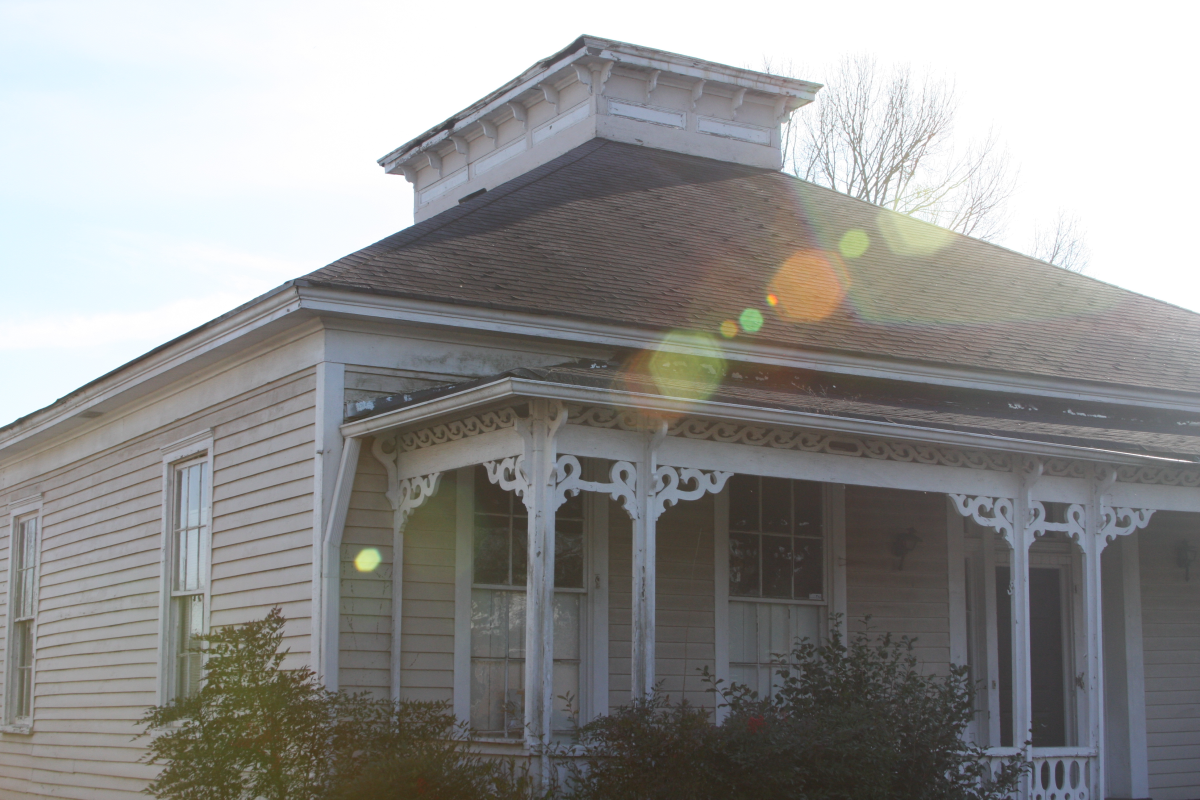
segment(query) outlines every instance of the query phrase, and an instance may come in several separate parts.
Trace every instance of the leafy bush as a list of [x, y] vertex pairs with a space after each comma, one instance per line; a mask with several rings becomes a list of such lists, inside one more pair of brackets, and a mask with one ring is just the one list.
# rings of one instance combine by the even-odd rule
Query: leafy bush
[[1012, 758], [993, 778], [981, 749], [963, 741], [962, 734], [974, 714], [966, 669], [955, 667], [947, 677], [921, 675], [909, 639], [873, 638], [861, 632], [846, 643], [836, 625], [827, 644], [799, 643], [791, 655], [790, 666], [779, 668], [776, 691], [766, 699], [740, 685], [724, 686], [704, 672], [729, 714], [721, 727], [711, 725], [706, 711], [683, 705], [673, 707], [661, 696], [626, 707], [579, 730], [585, 761], [572, 771], [578, 800], [666, 800], [670, 798], [853, 800], [999, 800], [1015, 789], [1024, 765]]
[[142, 720], [152, 738], [144, 762], [164, 765], [161, 773], [145, 792], [155, 797], [176, 800], [341, 800], [400, 800], [411, 797], [426, 800], [515, 800], [529, 796], [532, 785], [525, 772], [511, 763], [484, 758], [473, 752], [472, 740], [444, 703], [394, 702], [325, 691], [310, 669], [281, 670], [287, 651], [280, 651], [285, 620], [276, 608], [265, 619], [221, 629], [201, 638], [208, 645], [203, 686], [195, 696], [148, 710]]

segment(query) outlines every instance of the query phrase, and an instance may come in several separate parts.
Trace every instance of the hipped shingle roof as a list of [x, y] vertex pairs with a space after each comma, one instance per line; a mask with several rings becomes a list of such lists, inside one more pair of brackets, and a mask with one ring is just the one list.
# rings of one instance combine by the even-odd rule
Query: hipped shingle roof
[[[978, 240], [945, 231], [780, 173], [626, 144], [594, 140], [512, 181], [307, 275], [304, 280], [315, 285], [616, 324], [656, 331], [687, 329], [719, 336], [721, 324], [743, 319], [736, 336], [787, 347], [1167, 390], [1200, 392], [1200, 316]], [[761, 328], [753, 331], [756, 315], [741, 316], [749, 308], [763, 315]]]

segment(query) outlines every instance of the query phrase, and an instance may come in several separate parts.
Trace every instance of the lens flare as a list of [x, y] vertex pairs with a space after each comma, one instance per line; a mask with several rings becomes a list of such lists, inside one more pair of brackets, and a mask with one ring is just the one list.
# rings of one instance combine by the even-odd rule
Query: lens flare
[[727, 339], [732, 338], [737, 335], [739, 329], [736, 321], [727, 319], [722, 322], [719, 327], [719, 331], [722, 336]]
[[794, 321], [805, 322], [819, 321], [826, 318], [838, 308], [846, 294], [848, 279], [845, 271], [835, 255], [818, 250], [802, 250], [791, 255], [779, 269], [770, 284], [771, 293], [778, 297], [778, 308], [783, 316]]
[[839, 241], [839, 251], [844, 258], [857, 258], [861, 256], [866, 252], [870, 245], [870, 240], [868, 234], [864, 231], [860, 229], [850, 229], [843, 235]]
[[379, 566], [382, 560], [380, 552], [375, 548], [365, 548], [354, 558], [354, 564], [356, 569], [361, 572], [372, 572]]
[[877, 224], [890, 249], [898, 255], [909, 256], [930, 256], [952, 243], [954, 235], [951, 231], [904, 214], [883, 210], [878, 215]]
[[752, 308], [746, 308], [739, 316], [738, 321], [742, 329], [750, 333], [754, 333], [758, 331], [762, 328], [764, 321], [763, 315], [759, 310]]
[[673, 331], [665, 336], [659, 346], [649, 354], [646, 364], [646, 369], [660, 392], [673, 396], [696, 400], [705, 400], [717, 389], [725, 375], [726, 363], [722, 350], [716, 339], [706, 334], [688, 331]]
[[777, 294], [767, 294], [766, 299], [769, 306], [776, 307], [779, 301]]

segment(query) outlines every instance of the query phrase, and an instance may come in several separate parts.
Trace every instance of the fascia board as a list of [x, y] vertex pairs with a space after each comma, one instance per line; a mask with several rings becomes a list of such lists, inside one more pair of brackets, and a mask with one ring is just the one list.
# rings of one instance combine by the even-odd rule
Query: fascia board
[[443, 416], [497, 403], [502, 400], [539, 398], [569, 402], [629, 407], [676, 416], [684, 415], [761, 425], [811, 429], [841, 433], [1054, 458], [1100, 461], [1117, 464], [1168, 466], [1193, 465], [1190, 461], [1132, 454], [1104, 449], [1039, 442], [1008, 437], [927, 428], [899, 423], [868, 421], [808, 412], [754, 407], [719, 402], [683, 400], [642, 393], [549, 383], [520, 378], [505, 378], [492, 383], [343, 425], [340, 430], [346, 438], [361, 437], [388, 430], [432, 422]]
[[[921, 362], [877, 359], [859, 356], [732, 341], [722, 343], [723, 352], [730, 360], [899, 381], [910, 381], [984, 391], [1016, 393], [1071, 400], [1128, 405], [1200, 413], [1200, 398], [1193, 394], [1167, 392], [1126, 386], [1066, 381], [1013, 373], [993, 373]], [[320, 313], [401, 321], [421, 325], [433, 325], [533, 337], [584, 342], [588, 344], [631, 349], [645, 349], [660, 346], [662, 333], [650, 330], [520, 312], [302, 285], [299, 289], [303, 306]]]
[[581, 47], [542, 69], [534, 72], [522, 80], [522, 76], [518, 76], [509, 85], [500, 87], [495, 93], [464, 109], [426, 133], [404, 144], [377, 160], [378, 164], [386, 169], [395, 163], [403, 161], [448, 139], [450, 135], [460, 131], [484, 116], [500, 108], [555, 76], [577, 60], [591, 57], [587, 47]]
[[301, 310], [302, 304], [294, 286], [286, 284], [271, 293], [183, 335], [87, 384], [61, 400], [15, 421], [0, 431], [0, 452], [33, 438], [43, 436], [62, 424], [77, 420], [80, 413], [127, 394], [153, 391], [161, 380], [176, 379], [204, 366], [201, 357]]

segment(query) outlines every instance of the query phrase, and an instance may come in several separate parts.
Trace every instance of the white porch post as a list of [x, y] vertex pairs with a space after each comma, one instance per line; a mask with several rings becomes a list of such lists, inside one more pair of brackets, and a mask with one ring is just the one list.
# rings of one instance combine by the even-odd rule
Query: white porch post
[[317, 627], [319, 644], [317, 656], [317, 671], [326, 689], [337, 692], [339, 685], [339, 643], [341, 543], [361, 446], [361, 438], [352, 437], [347, 439], [342, 450], [331, 506], [323, 533], [320, 557], [320, 577]]
[[528, 484], [523, 498], [528, 510], [528, 558], [525, 645], [525, 736], [527, 746], [536, 746], [550, 735], [553, 703], [553, 622], [556, 486], [556, 455], [555, 434], [567, 419], [566, 407], [554, 401], [535, 399], [530, 402], [530, 417], [517, 424], [525, 445], [524, 462]]
[[1130, 535], [1112, 543], [1102, 561], [1104, 573], [1103, 578], [1102, 611], [1106, 634], [1103, 644], [1105, 651], [1105, 721], [1104, 742], [1106, 747], [1105, 770], [1106, 788], [1116, 797], [1149, 798], [1140, 575], [1138, 538]]
[[1034, 535], [1030, 528], [1031, 516], [1031, 492], [1041, 473], [1041, 466], [1038, 462], [1031, 471], [1022, 468], [1020, 490], [1014, 506], [1014, 522], [1011, 571], [1012, 589], [1013, 715], [1013, 745], [1019, 748], [1031, 740], [1032, 728], [1030, 640], [1029, 623], [1030, 616], [1029, 599], [1029, 549]]
[[637, 468], [637, 516], [633, 519], [632, 632], [631, 694], [634, 699], [648, 696], [654, 687], [655, 667], [656, 523], [657, 515], [654, 508], [658, 447], [666, 436], [667, 427], [665, 421], [659, 421], [655, 428], [645, 432], [641, 456]]
[[1088, 706], [1088, 723], [1086, 745], [1096, 753], [1091, 783], [1094, 797], [1105, 798], [1104, 737], [1104, 689], [1101, 592], [1101, 557], [1104, 541], [1103, 495], [1111, 488], [1114, 478], [1111, 469], [1106, 474], [1098, 475], [1091, 481], [1089, 498], [1085, 518], [1086, 534], [1081, 542], [1084, 558], [1084, 588], [1085, 638], [1087, 649], [1086, 679]]

